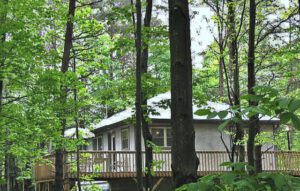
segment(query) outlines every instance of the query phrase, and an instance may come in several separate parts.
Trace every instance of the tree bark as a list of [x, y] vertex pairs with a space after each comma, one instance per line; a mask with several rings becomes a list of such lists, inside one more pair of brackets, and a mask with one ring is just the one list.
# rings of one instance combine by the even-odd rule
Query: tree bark
[[[220, 97], [222, 97], [224, 94], [224, 70], [225, 60], [224, 56], [225, 48], [224, 46], [225, 40], [223, 33], [224, 28], [223, 25], [221, 18], [218, 19], [220, 19], [220, 23], [217, 24], [218, 32], [218, 41], [217, 41], [219, 48], [220, 53], [219, 58], [219, 83], [218, 92]], [[222, 0], [222, 1], [220, 6], [219, 1], [216, 1], [216, 13], [218, 16], [222, 14], [220, 11], [225, 11], [222, 8], [225, 2], [226, 1]]]
[[[63, 58], [62, 56], [61, 72], [63, 75], [68, 71], [70, 58], [70, 54], [72, 45], [73, 31], [73, 19], [75, 15], [76, 1], [77, 0], [69, 0], [68, 20], [67, 20], [65, 36], [64, 43]], [[64, 187], [64, 178], [63, 174], [64, 160], [64, 150], [62, 145], [59, 145], [59, 147], [55, 152], [55, 175], [54, 190], [59, 191], [63, 191]], [[61, 133], [62, 139], [64, 136], [64, 132], [66, 127], [65, 106], [66, 101], [67, 97], [67, 88], [66, 88], [63, 80], [62, 79], [60, 101], [61, 99], [62, 110], [60, 118], [61, 122]]]
[[[75, 87], [73, 91], [74, 95], [74, 116], [76, 117], [74, 117], [76, 132], [76, 138], [79, 142], [79, 126], [78, 111], [78, 107], [77, 103], [78, 103], [77, 87]], [[77, 178], [77, 183], [78, 191], [82, 191], [81, 187], [80, 170], [80, 145], [77, 144], [76, 147], [76, 166], [77, 172], [76, 170], [77, 175], [76, 180]], [[76, 77], [76, 59], [74, 56], [73, 61], [73, 71], [75, 74]], [[73, 50], [73, 54], [75, 55], [75, 53]]]
[[2, 111], [2, 104], [3, 90], [3, 81], [4, 80], [0, 79], [0, 115]]
[[141, 81], [141, 58], [142, 51], [141, 30], [142, 24], [141, 19], [142, 21], [141, 4], [141, 0], [136, 0], [136, 10], [137, 16], [136, 33], [135, 38], [136, 36], [135, 44], [136, 42], [136, 105], [136, 122], [135, 131], [136, 160], [137, 182], [137, 189], [138, 191], [142, 191], [143, 189], [143, 183], [142, 162], [142, 156], [141, 143], [141, 139], [142, 133], [141, 135], [142, 121], [142, 110], [141, 106], [142, 102], [141, 98], [142, 98], [141, 94], [142, 90]]
[[196, 155], [195, 148], [195, 134], [193, 126], [192, 92], [192, 72], [191, 49], [190, 26], [189, 9], [187, 0], [169, 0], [169, 30], [170, 42], [171, 64], [171, 112], [172, 140], [172, 171], [175, 187], [179, 187], [184, 184], [196, 181], [197, 179], [197, 168], [199, 164], [199, 161]]
[[[255, 69], [255, 33], [256, 11], [256, 5], [255, 0], [250, 0], [249, 19], [249, 31], [248, 54], [248, 94], [251, 95], [255, 95], [254, 88], [256, 84]], [[249, 119], [249, 135], [247, 147], [248, 157], [248, 161], [249, 165], [251, 165], [255, 167], [257, 173], [262, 171], [261, 158], [261, 146], [255, 146], [255, 140], [256, 136], [260, 133], [259, 120], [259, 114], [252, 116]], [[252, 107], [256, 107], [258, 104], [258, 102], [253, 100], [249, 100], [249, 106]], [[249, 172], [252, 173], [256, 173], [254, 172]]]
[[[145, 165], [146, 169], [145, 178], [145, 190], [152, 190], [152, 186], [153, 186], [151, 170], [153, 167], [153, 150], [151, 145], [149, 145], [149, 142], [152, 142], [152, 137], [147, 119], [148, 118], [147, 113], [147, 100], [148, 96], [147, 87], [143, 86], [142, 87], [141, 98], [143, 107], [142, 114], [142, 126], [143, 134], [145, 149]], [[147, 0], [146, 12], [145, 14], [144, 23], [144, 27], [147, 31], [145, 32], [146, 36], [143, 41], [142, 39], [143, 48], [142, 53], [141, 70], [141, 74], [143, 78], [145, 78], [147, 74], [148, 70], [148, 59], [149, 45], [148, 41], [150, 37], [150, 31], [149, 31], [151, 23], [152, 12], [152, 8], [153, 4], [152, 0]]]
[[[233, 68], [233, 103], [235, 107], [239, 108], [238, 110], [240, 111], [240, 94], [239, 73], [238, 55], [237, 38], [237, 34], [235, 20], [235, 13], [236, 9], [233, 0], [228, 0], [227, 7], [228, 5], [228, 21], [229, 45], [229, 61]], [[235, 137], [233, 142], [232, 151], [232, 157], [231, 155], [232, 162], [238, 161], [239, 162], [244, 162], [245, 160], [245, 149], [244, 145], [237, 144], [244, 139], [244, 130], [241, 126], [239, 122], [237, 122], [234, 124], [235, 128]], [[242, 121], [241, 115], [237, 113], [235, 117], [241, 119], [238, 121]], [[236, 157], [234, 157], [235, 155], [236, 153]]]
[[221, 98], [224, 94], [224, 74], [223, 76], [224, 72], [223, 67], [225, 62], [224, 57], [225, 56], [222, 56], [224, 51], [222, 51], [224, 50], [220, 51], [219, 70], [219, 88], [218, 86], [219, 95]]

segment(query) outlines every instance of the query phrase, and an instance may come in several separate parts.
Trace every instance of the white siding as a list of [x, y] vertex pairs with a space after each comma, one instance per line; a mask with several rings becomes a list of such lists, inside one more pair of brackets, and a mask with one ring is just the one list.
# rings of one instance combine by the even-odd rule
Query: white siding
[[[202, 124], [196, 124], [194, 125], [195, 131], [195, 145], [196, 151], [221, 151], [226, 150], [223, 143], [222, 142], [220, 136], [221, 135], [217, 128], [217, 125], [215, 124], [204, 123]], [[228, 148], [229, 146], [230, 148], [230, 137], [224, 133], [221, 134], [223, 134], [223, 138]]]
[[[129, 148], [131, 151], [135, 151], [135, 131], [134, 133], [135, 129], [134, 126], [130, 126], [129, 129], [129, 139], [130, 145], [129, 143]], [[142, 140], [143, 142], [143, 139]]]
[[107, 152], [108, 148], [108, 133], [106, 132], [104, 133], [103, 134], [103, 150], [106, 150]]
[[[224, 145], [221, 140], [220, 135], [221, 135], [217, 128], [218, 125], [215, 123], [202, 123], [200, 124], [198, 123], [194, 125], [195, 131], [195, 145], [196, 151], [225, 151], [225, 149]], [[121, 130], [126, 127], [119, 127], [109, 131], [103, 133], [103, 148], [104, 150], [108, 150], [108, 133], [114, 133], [116, 140], [116, 148], [117, 152], [122, 150], [121, 146]], [[135, 149], [135, 131], [134, 126], [130, 126], [126, 128], [130, 129], [129, 130], [129, 150], [134, 151]], [[228, 135], [223, 132], [222, 134], [225, 142], [228, 148], [230, 148], [230, 139], [229, 135]], [[261, 127], [263, 131], [273, 132], [273, 128], [272, 125], [265, 125]], [[262, 149], [263, 151], [271, 147], [270, 151], [275, 149], [270, 145], [264, 145]], [[142, 139], [142, 150], [144, 150], [144, 145], [143, 136]], [[88, 148], [92, 148], [91, 144]]]

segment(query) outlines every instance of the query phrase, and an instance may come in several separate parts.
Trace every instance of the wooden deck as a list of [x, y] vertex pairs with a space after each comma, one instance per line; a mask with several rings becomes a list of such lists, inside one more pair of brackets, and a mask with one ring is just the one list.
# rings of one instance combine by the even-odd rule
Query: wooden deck
[[[81, 176], [87, 176], [98, 179], [123, 178], [135, 177], [135, 151], [81, 151], [80, 164], [80, 170]], [[265, 152], [263, 155], [263, 171], [276, 171], [285, 172], [296, 176], [300, 176], [300, 152]], [[200, 161], [200, 164], [198, 168], [198, 175], [201, 176], [214, 173], [219, 173], [229, 170], [224, 167], [220, 166], [221, 163], [229, 161], [228, 154], [224, 151], [197, 151], [197, 155]], [[54, 155], [49, 155], [42, 161], [37, 162], [35, 166], [35, 178], [37, 182], [44, 182], [54, 180]], [[171, 176], [171, 151], [162, 151], [162, 152], [154, 154], [153, 158], [155, 163], [154, 171], [156, 177], [166, 177]], [[67, 153], [64, 158], [65, 163], [64, 166], [64, 175], [66, 179], [72, 179], [76, 177], [76, 153]], [[144, 160], [144, 153], [143, 158]]]

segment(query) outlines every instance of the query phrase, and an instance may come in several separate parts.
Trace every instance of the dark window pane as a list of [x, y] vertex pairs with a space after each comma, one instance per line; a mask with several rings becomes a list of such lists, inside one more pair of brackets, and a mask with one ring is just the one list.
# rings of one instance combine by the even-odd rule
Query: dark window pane
[[121, 137], [122, 149], [129, 149], [129, 140], [128, 129], [125, 129], [121, 131]]
[[152, 128], [152, 132], [151, 130], [153, 141], [154, 143], [159, 146], [164, 146], [164, 129], [160, 128]]
[[158, 146], [164, 146], [164, 139], [162, 138], [153, 138], [153, 143]]
[[167, 144], [165, 145], [170, 146], [171, 146], [172, 142], [172, 138], [171, 129], [167, 129]]
[[93, 139], [93, 144], [92, 142], [93, 146], [93, 150], [97, 150], [97, 139]]
[[102, 137], [98, 137], [98, 150], [103, 150], [103, 149], [102, 146], [103, 148], [102, 143]]
[[81, 145], [80, 148], [80, 150], [87, 150], [87, 145]]

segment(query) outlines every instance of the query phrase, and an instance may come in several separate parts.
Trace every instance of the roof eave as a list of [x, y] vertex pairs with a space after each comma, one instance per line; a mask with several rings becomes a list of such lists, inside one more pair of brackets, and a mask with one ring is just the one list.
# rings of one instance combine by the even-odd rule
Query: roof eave
[[[119, 121], [119, 122], [104, 126], [97, 128], [94, 129], [94, 133], [98, 133], [106, 130], [111, 129], [122, 126], [131, 125], [133, 124], [126, 123], [126, 120], [122, 120], [124, 121]], [[197, 123], [220, 123], [224, 120], [216, 119], [194, 119], [194, 122]], [[274, 120], [274, 119], [272, 120], [260, 120], [261, 125], [262, 124], [279, 125], [280, 123], [280, 121], [278, 120]], [[151, 124], [160, 123], [170, 123], [171, 120], [169, 119], [164, 119], [158, 118], [160, 119], [154, 118], [150, 119], [152, 120]], [[246, 122], [250, 120], [244, 120]]]

